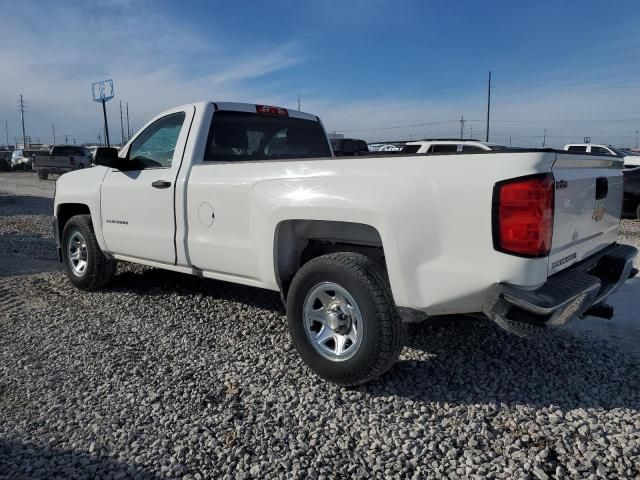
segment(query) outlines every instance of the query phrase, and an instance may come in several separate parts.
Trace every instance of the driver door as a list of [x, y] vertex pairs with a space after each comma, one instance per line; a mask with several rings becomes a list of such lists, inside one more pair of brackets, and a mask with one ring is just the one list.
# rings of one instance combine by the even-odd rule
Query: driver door
[[109, 251], [114, 254], [168, 264], [176, 264], [176, 253], [174, 240], [176, 228], [174, 210], [175, 183], [181, 164], [194, 108], [175, 110], [151, 121], [129, 145], [120, 161], [118, 169], [112, 168], [107, 173], [101, 186], [101, 218], [104, 240]]

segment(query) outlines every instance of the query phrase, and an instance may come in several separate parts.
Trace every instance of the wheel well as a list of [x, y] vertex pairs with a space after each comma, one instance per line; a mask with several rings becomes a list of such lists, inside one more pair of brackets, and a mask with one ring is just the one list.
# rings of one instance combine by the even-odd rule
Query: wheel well
[[311, 220], [288, 220], [280, 223], [276, 229], [274, 247], [274, 260], [276, 279], [282, 293], [285, 297], [292, 279], [300, 267], [310, 260], [325, 254], [337, 252], [353, 252], [360, 253], [384, 264], [384, 255], [381, 237], [377, 230], [370, 225], [348, 222]]
[[62, 234], [65, 225], [71, 217], [77, 215], [86, 214], [90, 214], [90, 210], [88, 206], [83, 204], [63, 204], [58, 206], [57, 212], [58, 228], [59, 238], [62, 238]]

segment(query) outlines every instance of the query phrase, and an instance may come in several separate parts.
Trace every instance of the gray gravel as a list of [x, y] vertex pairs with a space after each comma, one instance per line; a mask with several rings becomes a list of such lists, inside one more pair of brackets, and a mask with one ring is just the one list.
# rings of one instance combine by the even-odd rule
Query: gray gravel
[[[316, 380], [302, 364], [287, 337], [285, 320], [277, 294], [138, 266], [121, 265], [113, 285], [99, 293], [82, 293], [72, 287], [60, 272], [24, 273], [0, 278], [0, 478], [383, 478], [640, 478], [640, 358], [604, 340], [584, 337], [567, 328], [529, 341], [510, 336], [487, 321], [465, 318], [438, 320], [409, 326], [407, 345], [397, 366], [381, 379], [358, 389], [344, 389]], [[51, 202], [48, 188], [21, 174], [28, 196], [11, 189], [12, 174], [0, 174], [0, 190], [13, 195], [0, 195], [0, 262], [7, 264], [34, 258], [45, 266], [55, 257], [49, 232]], [[625, 238], [638, 243], [640, 236], [638, 225], [625, 222]]]

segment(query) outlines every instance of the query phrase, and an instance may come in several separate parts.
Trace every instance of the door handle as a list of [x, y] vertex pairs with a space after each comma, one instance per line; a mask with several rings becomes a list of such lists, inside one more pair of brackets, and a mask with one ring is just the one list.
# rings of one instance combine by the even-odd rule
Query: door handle
[[171, 186], [171, 182], [163, 180], [158, 180], [156, 181], [155, 181], [151, 184], [154, 188], [163, 189], [169, 188]]

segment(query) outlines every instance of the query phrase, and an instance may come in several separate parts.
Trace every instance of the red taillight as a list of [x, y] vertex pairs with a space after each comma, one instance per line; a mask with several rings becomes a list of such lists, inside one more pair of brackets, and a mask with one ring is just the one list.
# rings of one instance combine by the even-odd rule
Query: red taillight
[[498, 183], [494, 189], [493, 233], [495, 250], [527, 257], [544, 257], [549, 255], [552, 240], [554, 207], [554, 180], [552, 174], [545, 174], [518, 178]]
[[288, 116], [288, 112], [286, 109], [279, 107], [263, 105], [256, 105], [256, 109], [257, 113], [270, 114], [284, 116]]

